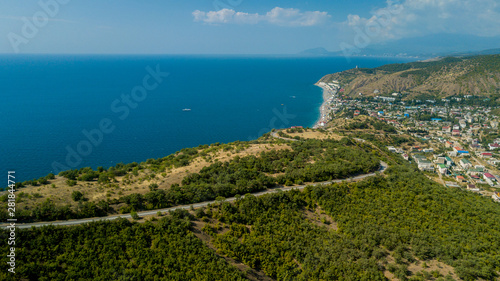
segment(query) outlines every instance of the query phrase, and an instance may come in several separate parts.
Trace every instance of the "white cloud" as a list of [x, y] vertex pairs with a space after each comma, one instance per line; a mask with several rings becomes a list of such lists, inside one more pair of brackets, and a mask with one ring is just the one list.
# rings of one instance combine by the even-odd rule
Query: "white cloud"
[[223, 24], [227, 23], [246, 24], [256, 24], [261, 22], [265, 22], [276, 25], [285, 26], [313, 26], [325, 23], [330, 17], [327, 12], [313, 11], [307, 11], [303, 12], [298, 9], [288, 8], [288, 9], [276, 7], [265, 14], [261, 15], [257, 13], [253, 14], [241, 12], [237, 12], [231, 9], [224, 9], [217, 11], [212, 11], [206, 12], [197, 10], [192, 13], [195, 21], [211, 24]]
[[197, 10], [193, 12], [193, 15], [195, 19], [195, 21], [203, 21], [207, 23], [226, 23], [233, 20], [233, 18], [236, 13], [234, 10], [227, 9], [223, 9], [219, 11], [211, 11], [207, 13]]
[[327, 12], [314, 11], [310, 11], [302, 12], [300, 10], [291, 8], [287, 9], [276, 7], [266, 14], [265, 18], [268, 22], [279, 25], [304, 26], [312, 26], [321, 24], [325, 22], [330, 17]]
[[358, 31], [361, 30], [368, 34], [371, 30], [378, 35], [372, 41], [379, 41], [387, 39], [417, 36], [439, 33], [462, 33], [483, 36], [495, 36], [500, 35], [500, 4], [495, 0], [406, 0], [402, 1], [396, 0], [394, 1], [387, 1], [387, 6], [373, 11], [371, 17], [363, 17], [359, 15], [348, 15], [348, 19], [344, 24]]

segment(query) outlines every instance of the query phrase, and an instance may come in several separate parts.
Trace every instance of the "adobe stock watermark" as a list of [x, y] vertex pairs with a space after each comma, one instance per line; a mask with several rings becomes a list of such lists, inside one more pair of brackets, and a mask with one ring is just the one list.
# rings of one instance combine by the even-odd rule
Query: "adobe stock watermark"
[[244, 1], [242, 0], [214, 0], [213, 5], [215, 9], [216, 10], [218, 11], [224, 9], [233, 9], [239, 6]]
[[169, 73], [160, 71], [159, 63], [154, 70], [150, 65], [145, 68], [147, 73], [143, 78], [141, 84], [132, 88], [129, 94], [121, 94], [120, 98], [115, 99], [110, 105], [110, 110], [115, 116], [117, 120], [114, 121], [110, 118], [102, 118], [98, 123], [96, 127], [90, 130], [85, 129], [81, 131], [82, 135], [82, 140], [73, 146], [68, 145], [65, 148], [67, 152], [65, 159], [64, 164], [54, 161], [51, 166], [53, 171], [57, 174], [63, 171], [78, 167], [83, 161], [83, 159], [91, 154], [95, 148], [101, 145], [106, 135], [111, 134], [116, 128], [115, 122], [119, 120], [122, 121], [128, 118], [132, 110], [137, 108], [147, 97], [148, 93], [157, 89], [164, 79], [170, 75]]
[[373, 39], [381, 35], [384, 30], [390, 25], [394, 16], [400, 14], [404, 8], [400, 1], [401, 0], [397, 0], [393, 1], [388, 1], [388, 6], [375, 12], [372, 18], [367, 21], [363, 28], [358, 27], [354, 25], [353, 29], [356, 33], [353, 40], [353, 45], [345, 42], [340, 43], [340, 47], [346, 60], [350, 63], [350, 57], [354, 55], [358, 54], [362, 51], [360, 50], [365, 48], [372, 43]]
[[16, 262], [16, 225], [17, 219], [15, 218], [16, 214], [16, 205], [15, 184], [16, 186], [15, 177], [15, 171], [8, 171], [7, 175], [8, 189], [8, 210], [7, 208], [8, 217], [7, 222], [10, 224], [5, 227], [9, 234], [7, 244], [11, 246], [8, 250], [7, 256], [8, 260], [7, 264], [9, 265], [8, 272], [15, 274]]
[[[272, 110], [274, 114], [274, 115], [270, 120], [268, 127], [264, 128], [261, 129], [256, 137], [248, 137], [248, 140], [254, 140], [258, 138], [264, 134], [269, 132], [273, 129], [280, 129], [288, 127], [291, 123], [291, 121], [297, 117], [297, 115], [287, 113], [287, 109], [285, 105], [282, 112], [275, 108]], [[282, 123], [277, 123], [277, 122], [281, 122]]]
[[38, 5], [41, 9], [33, 14], [31, 18], [26, 17], [22, 17], [23, 25], [21, 29], [19, 34], [12, 32], [8, 33], [7, 37], [15, 53], [20, 53], [20, 45], [22, 44], [26, 45], [38, 34], [40, 29], [44, 27], [48, 24], [50, 20], [57, 16], [60, 10], [61, 5], [67, 5], [71, 0], [38, 0]]

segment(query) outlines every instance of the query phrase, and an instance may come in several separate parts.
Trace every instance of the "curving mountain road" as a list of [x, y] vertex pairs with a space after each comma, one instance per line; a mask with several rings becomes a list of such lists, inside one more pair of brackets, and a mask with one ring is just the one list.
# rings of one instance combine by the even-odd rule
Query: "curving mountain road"
[[[131, 218], [131, 214], [121, 214], [119, 215], [113, 215], [105, 217], [92, 218], [75, 220], [62, 221], [44, 222], [34, 223], [16, 224], [16, 228], [24, 228], [39, 227], [51, 225], [58, 226], [64, 226], [75, 225], [98, 221], [114, 220], [120, 218]], [[145, 216], [157, 214], [159, 212], [164, 213], [179, 209], [188, 209], [192, 206], [195, 208], [203, 207], [216, 202], [217, 201], [209, 201], [188, 205], [182, 205], [169, 208], [138, 212], [138, 216]], [[365, 174], [349, 178], [311, 184], [313, 186], [324, 185], [346, 181], [350, 181], [361, 180], [368, 177], [375, 176], [379, 172], [383, 173], [388, 168], [388, 164], [382, 161], [380, 163], [380, 169], [375, 173]], [[256, 193], [253, 193], [254, 196], [260, 196], [278, 191], [279, 190], [286, 191], [294, 189], [304, 189], [307, 185], [299, 185], [301, 186], [279, 187]], [[230, 202], [236, 200], [235, 196], [224, 200]], [[5, 227], [9, 225], [4, 224], [0, 227]]]
[[282, 137], [277, 134], [280, 131], [273, 131], [275, 132], [271, 132], [271, 136], [275, 138], [281, 139], [289, 141], [299, 141], [296, 139], [294, 139]]

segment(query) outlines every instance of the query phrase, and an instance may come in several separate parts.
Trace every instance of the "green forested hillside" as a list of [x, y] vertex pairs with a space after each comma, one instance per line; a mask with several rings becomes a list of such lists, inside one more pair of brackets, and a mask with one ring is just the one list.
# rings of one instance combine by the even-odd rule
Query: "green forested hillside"
[[[70, 227], [47, 227], [29, 230], [18, 230], [16, 270], [15, 274], [7, 272], [5, 255], [3, 255], [0, 276], [0, 280], [100, 280], [104, 281], [115, 280], [194, 280], [245, 280], [242, 273], [219, 257], [191, 232], [189, 217], [183, 212], [178, 212], [156, 222], [132, 223], [124, 219], [118, 221], [93, 223], [86, 225]], [[6, 244], [2, 243], [1, 252], [6, 252]], [[6, 241], [6, 234], [2, 231], [1, 240]]]
[[[497, 280], [500, 266], [500, 207], [490, 199], [462, 191], [442, 188], [411, 168], [393, 168], [387, 177], [378, 177], [355, 184], [346, 184], [308, 188], [304, 193], [298, 192], [283, 193], [260, 198], [246, 198], [233, 205], [226, 203], [212, 210], [213, 217], [231, 225], [229, 232], [214, 235], [214, 243], [223, 253], [253, 266], [262, 268], [269, 275], [280, 280], [357, 280], [385, 280], [382, 271], [391, 270], [399, 280], [421, 280], [432, 279], [425, 271], [411, 273], [407, 268], [413, 264], [433, 260], [437, 260], [454, 267], [455, 274], [464, 280]], [[313, 224], [306, 219], [303, 209], [316, 208], [316, 204], [329, 215], [330, 223], [337, 223], [338, 231], [328, 229], [328, 224], [322, 227]], [[456, 276], [450, 274], [447, 280], [451, 280]], [[250, 226], [250, 231], [243, 225]]]
[[[413, 167], [401, 163], [388, 169], [385, 175], [373, 177], [357, 183], [345, 183], [326, 186], [308, 187], [303, 191], [279, 192], [258, 197], [247, 195], [233, 203], [221, 202], [205, 208], [192, 211], [193, 216], [178, 212], [159, 221], [142, 224], [119, 221], [64, 228], [49, 227], [19, 231], [17, 277], [44, 280], [68, 280], [80, 278], [84, 280], [238, 280], [243, 276], [208, 249], [193, 233], [201, 230], [211, 240], [204, 242], [216, 248], [219, 254], [243, 263], [277, 280], [498, 280], [500, 269], [500, 206], [489, 198], [457, 189], [449, 189], [435, 183]], [[3, 257], [0, 279], [7, 276], [5, 257]], [[2, 244], [0, 251], [7, 252], [6, 245]], [[0, 238], [5, 240], [7, 233], [3, 231]]]

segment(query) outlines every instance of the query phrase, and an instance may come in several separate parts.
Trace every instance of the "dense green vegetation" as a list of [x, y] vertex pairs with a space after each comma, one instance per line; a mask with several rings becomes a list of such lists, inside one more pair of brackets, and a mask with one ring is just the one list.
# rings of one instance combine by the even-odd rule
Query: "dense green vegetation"
[[[384, 176], [376, 176], [357, 183], [346, 183], [324, 186], [308, 187], [303, 191], [278, 192], [258, 197], [247, 195], [232, 203], [221, 201], [205, 208], [194, 210], [195, 216], [184, 211], [177, 211], [157, 221], [149, 221], [142, 224], [125, 221], [102, 222], [72, 227], [46, 227], [28, 230], [17, 230], [17, 278], [40, 280], [243, 280], [244, 275], [217, 256], [194, 235], [191, 220], [197, 218], [206, 223], [201, 230], [212, 238], [211, 243], [217, 248], [219, 253], [243, 263], [277, 280], [387, 280], [384, 273], [390, 272], [400, 280], [456, 280], [457, 276], [464, 280], [498, 280], [500, 268], [500, 207], [490, 199], [458, 189], [448, 189], [431, 181], [416, 169], [395, 159], [400, 165], [389, 168]], [[456, 275], [442, 276], [439, 271], [425, 270], [426, 264], [436, 260], [452, 266]], [[0, 280], [12, 280], [8, 273], [5, 254], [1, 259]], [[314, 210], [324, 213], [320, 220], [311, 216]], [[6, 240], [8, 234], [5, 230], [0, 233], [0, 239]], [[419, 266], [420, 270], [410, 272], [410, 264]], [[7, 244], [0, 245], [0, 251], [7, 252]]]
[[[249, 196], [233, 205], [224, 203], [213, 211], [213, 217], [230, 225], [230, 230], [224, 234], [215, 235], [214, 244], [224, 254], [253, 267], [262, 270], [269, 276], [279, 280], [384, 280], [384, 276], [379, 269], [376, 258], [372, 257], [372, 249], [368, 247], [361, 247], [346, 236], [312, 224], [305, 219], [302, 210], [308, 203], [300, 192], [295, 191], [257, 198]], [[250, 232], [245, 225], [251, 225]]]
[[[213, 233], [215, 244], [224, 254], [262, 270], [267, 274], [280, 280], [385, 280], [382, 271], [386, 269], [392, 272], [401, 280], [428, 280], [430, 273], [424, 271], [411, 275], [407, 265], [436, 259], [454, 267], [457, 275], [464, 280], [496, 280], [500, 267], [500, 207], [490, 199], [455, 189], [446, 189], [428, 180], [424, 175], [410, 167], [397, 167], [388, 171], [389, 176], [372, 178], [357, 184], [344, 184], [321, 187], [308, 187], [304, 193], [294, 191], [255, 198], [250, 196], [238, 201], [233, 205], [225, 203], [204, 211], [214, 218], [229, 225], [230, 230], [222, 234]], [[328, 229], [328, 220], [323, 227], [308, 222], [304, 214], [304, 208], [314, 208], [317, 203], [338, 225], [338, 231]], [[445, 280], [453, 280], [451, 275]]]
[[[17, 230], [16, 249], [16, 274], [9, 273], [6, 255], [2, 255], [1, 261], [0, 280], [104, 280], [194, 280], [245, 280], [242, 273], [219, 257], [191, 232], [190, 216], [186, 212], [176, 211], [176, 212], [155, 222], [132, 223], [124, 219], [112, 222], [101, 222], [71, 227], [47, 227], [28, 230]], [[2, 243], [0, 247], [2, 253], [8, 253], [7, 243]], [[1, 231], [0, 236], [1, 241], [7, 241], [7, 232]]]
[[[389, 145], [394, 145], [399, 146], [406, 143], [410, 145], [414, 143], [415, 139], [408, 135], [398, 135], [395, 127], [376, 119], [369, 118], [362, 120], [357, 117], [354, 122], [349, 123], [343, 126], [339, 131], [348, 136], [361, 139], [368, 141], [373, 144], [382, 149]], [[366, 130], [368, 131], [361, 131]]]
[[397, 133], [397, 131], [394, 126], [389, 125], [385, 122], [376, 119], [368, 118], [366, 120], [358, 122], [352, 122], [344, 126], [344, 129], [349, 130], [368, 129], [372, 129], [380, 131], [384, 131], [384, 132], [393, 134]]
[[[402, 255], [406, 252], [422, 260], [437, 258], [455, 267], [459, 276], [466, 280], [475, 280], [479, 278], [493, 280], [500, 268], [500, 240], [496, 239], [500, 233], [500, 208], [488, 198], [454, 189], [445, 189], [426, 179], [422, 173], [403, 168], [389, 170], [389, 178], [378, 178], [361, 183], [352, 188], [323, 190], [313, 189], [312, 193], [319, 203], [343, 229], [343, 233], [351, 237], [364, 237], [373, 245], [381, 245], [389, 250], [404, 248]], [[337, 194], [336, 201], [331, 197]]]

